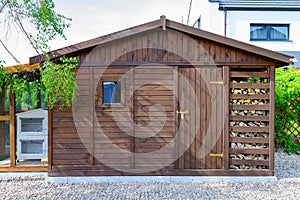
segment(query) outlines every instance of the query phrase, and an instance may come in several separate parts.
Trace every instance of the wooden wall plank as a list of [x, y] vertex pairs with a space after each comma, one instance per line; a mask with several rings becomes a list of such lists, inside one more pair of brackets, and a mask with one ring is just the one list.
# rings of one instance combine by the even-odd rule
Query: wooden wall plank
[[[217, 132], [219, 124], [218, 125], [217, 115], [219, 115], [223, 108], [220, 110], [218, 110], [218, 107], [217, 102], [218, 104], [217, 97], [218, 99], [217, 94], [218, 90], [217, 89], [218, 85], [216, 85], [210, 84], [211, 92], [212, 110], [212, 117], [210, 122], [210, 126], [212, 127], [211, 135], [212, 134], [211, 140], [211, 144], [213, 148], [211, 151], [211, 153], [221, 153], [217, 151], [218, 149], [218, 140], [217, 142], [218, 135], [219, 133]], [[215, 80], [217, 79], [217, 75], [216, 70], [217, 69], [214, 68], [210, 69], [210, 80]], [[217, 169], [217, 163], [219, 158], [215, 157], [211, 157], [211, 164], [212, 164], [211, 168], [213, 169]], [[223, 52], [224, 54], [226, 53], [224, 52]]]
[[90, 151], [89, 155], [89, 159], [90, 165], [94, 165], [94, 120], [95, 104], [94, 83], [94, 68], [92, 67], [90, 67], [90, 78], [89, 93], [90, 99], [89, 103], [90, 115], [90, 122], [87, 124], [89, 124], [90, 134], [89, 133], [90, 141], [90, 147], [89, 151]]
[[[201, 131], [201, 99], [200, 95], [201, 89], [201, 75], [198, 68], [195, 68], [195, 106], [199, 106], [198, 107], [199, 113], [195, 113], [194, 119], [195, 121], [195, 156], [196, 164], [195, 168], [198, 169], [202, 168], [201, 167], [200, 160], [200, 149], [201, 139], [200, 141], [201, 134], [200, 129]], [[200, 50], [200, 46], [198, 46], [198, 51]], [[196, 108], [195, 110], [197, 110], [197, 107]], [[200, 54], [199, 57], [200, 59]], [[199, 55], [199, 52], [198, 53]]]
[[[191, 140], [191, 117], [188, 113], [188, 115], [184, 115], [184, 121], [183, 119], [186, 129], [184, 130], [186, 130], [184, 134], [185, 137], [184, 138], [185, 148], [187, 149], [184, 156], [184, 168], [187, 169], [191, 169], [191, 149], [189, 145]], [[189, 87], [184, 89], [186, 92], [184, 96], [184, 104], [181, 109], [182, 111], [186, 111], [186, 110], [190, 112], [190, 104], [191, 102], [189, 98], [190, 96], [191, 91], [192, 93], [190, 86], [190, 69], [188, 68], [185, 69], [184, 77], [188, 83], [189, 85]], [[189, 49], [189, 46], [188, 47]]]
[[175, 140], [174, 149], [174, 158], [176, 158], [176, 160], [174, 164], [174, 168], [177, 169], [179, 169], [179, 157], [180, 159], [179, 152], [179, 140], [180, 134], [178, 129], [179, 125], [179, 120], [176, 114], [176, 111], [179, 110], [179, 70], [178, 66], [175, 66], [174, 69], [174, 89], [173, 102], [174, 108], [173, 106], [174, 111], [173, 116], [174, 128], [173, 135], [175, 138], [176, 136], [178, 141]]
[[130, 168], [133, 169], [135, 168], [135, 132], [135, 125], [136, 121], [135, 112], [135, 98], [134, 94], [135, 90], [135, 69], [133, 68], [131, 68], [130, 75], [130, 94], [132, 94], [130, 104], [130, 111], [132, 115], [131, 118], [131, 135], [130, 150], [131, 154], [130, 163]]
[[196, 143], [197, 137], [196, 124], [197, 118], [198, 120], [196, 113], [197, 109], [196, 108], [196, 103], [197, 99], [196, 94], [195, 88], [196, 90], [196, 69], [194, 68], [190, 68], [190, 81], [191, 91], [189, 96], [190, 102], [190, 106], [189, 110], [190, 116], [190, 135], [191, 133], [190, 142], [191, 146], [189, 147], [191, 148], [190, 155], [191, 165], [191, 169], [195, 169], [196, 167], [196, 163], [197, 159], [196, 154]]

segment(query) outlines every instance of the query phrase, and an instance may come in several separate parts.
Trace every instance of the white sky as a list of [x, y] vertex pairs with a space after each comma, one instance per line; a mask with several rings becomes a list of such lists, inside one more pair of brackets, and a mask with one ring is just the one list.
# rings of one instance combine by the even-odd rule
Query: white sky
[[[66, 41], [57, 37], [57, 38], [49, 44], [53, 50], [87, 40], [137, 25], [158, 19], [162, 15], [166, 15], [167, 18], [176, 21], [181, 22], [183, 17], [186, 24], [190, 0], [53, 0], [56, 4], [56, 10], [68, 17], [72, 18], [71, 27], [65, 33], [67, 37]], [[29, 45], [22, 33], [18, 34], [12, 31], [4, 40], [7, 45], [21, 63], [29, 63], [29, 57], [36, 55], [34, 51]], [[6, 53], [4, 49], [0, 45], [0, 60], [5, 60], [7, 65], [12, 65], [17, 63]], [[192, 14], [197, 15], [196, 10], [193, 5]], [[194, 0], [193, 4], [199, 3], [204, 0]], [[0, 31], [0, 36], [3, 35], [3, 31]], [[4, 30], [2, 26], [0, 30]]]

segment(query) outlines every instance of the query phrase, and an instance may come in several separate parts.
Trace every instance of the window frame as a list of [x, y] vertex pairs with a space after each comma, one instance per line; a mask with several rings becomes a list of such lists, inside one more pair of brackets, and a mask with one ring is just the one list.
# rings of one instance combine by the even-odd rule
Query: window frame
[[[290, 24], [272, 24], [256, 23], [250, 23], [250, 41], [290, 41]], [[283, 26], [287, 28], [287, 35], [286, 39], [279, 39], [271, 38], [271, 28], [274, 27], [281, 27]], [[251, 35], [251, 27], [254, 26], [262, 26], [266, 27], [267, 35], [265, 39], [256, 38], [252, 38]]]
[[[100, 89], [99, 92], [100, 92], [99, 101], [98, 108], [101, 107], [124, 107], [125, 103], [125, 81], [122, 79], [106, 78], [101, 78], [101, 80], [99, 82]], [[121, 86], [120, 85], [121, 94], [120, 103], [104, 103], [104, 88], [103, 86], [104, 82], [120, 82]]]

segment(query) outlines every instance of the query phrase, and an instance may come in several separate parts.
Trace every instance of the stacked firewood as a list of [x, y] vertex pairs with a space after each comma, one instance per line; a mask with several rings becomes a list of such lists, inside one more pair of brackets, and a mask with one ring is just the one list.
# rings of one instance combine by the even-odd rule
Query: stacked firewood
[[[231, 88], [231, 95], [242, 95], [246, 96], [242, 99], [231, 99], [230, 102], [231, 105], [264, 105], [268, 104], [268, 100], [262, 99], [250, 99], [249, 96], [254, 95], [264, 95], [269, 93], [269, 89], [237, 88]], [[268, 133], [252, 132], [238, 132], [230, 131], [230, 138], [249, 138], [249, 142], [251, 138], [267, 138], [269, 137]], [[245, 143], [233, 142], [229, 144], [231, 149], [264, 149], [268, 148], [268, 144], [254, 143]], [[266, 116], [268, 111], [260, 110], [231, 110], [230, 113], [231, 116], [252, 116], [254, 120], [255, 120], [255, 116]], [[247, 154], [237, 153], [230, 155], [230, 159], [235, 160], [267, 160], [269, 156], [260, 154]], [[268, 127], [268, 122], [256, 121], [230, 121], [230, 127]], [[265, 169], [267, 166], [247, 165], [230, 165], [230, 169]]]

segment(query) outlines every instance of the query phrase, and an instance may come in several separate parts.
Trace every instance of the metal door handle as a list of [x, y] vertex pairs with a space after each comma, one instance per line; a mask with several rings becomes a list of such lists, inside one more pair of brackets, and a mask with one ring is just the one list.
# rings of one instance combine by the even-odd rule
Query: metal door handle
[[184, 115], [189, 114], [188, 110], [184, 111], [180, 110], [179, 112], [177, 109], [176, 114], [176, 115], [180, 115], [182, 120], [183, 118], [184, 120]]

